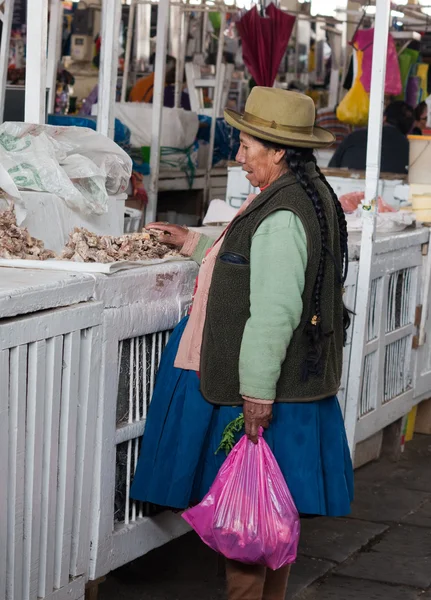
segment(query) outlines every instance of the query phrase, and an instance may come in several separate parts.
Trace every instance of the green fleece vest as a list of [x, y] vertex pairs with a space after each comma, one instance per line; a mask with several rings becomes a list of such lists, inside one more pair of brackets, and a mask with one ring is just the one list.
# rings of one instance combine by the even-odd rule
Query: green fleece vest
[[[311, 200], [292, 174], [287, 173], [262, 192], [258, 196], [243, 213], [234, 219], [225, 236], [214, 270], [208, 300], [201, 355], [200, 374], [202, 395], [211, 403], [218, 405], [240, 405], [243, 401], [240, 395], [239, 360], [242, 339], [245, 326], [250, 314], [250, 255], [253, 235], [261, 223], [272, 213], [279, 210], [290, 210], [299, 217], [306, 231], [308, 258], [303, 295], [303, 311], [300, 324], [294, 333], [287, 351], [277, 386], [277, 402], [307, 402], [326, 398], [335, 395], [339, 390], [342, 369], [343, 323], [342, 285], [340, 281], [341, 263], [338, 222], [333, 200], [325, 184], [320, 179], [312, 162], [305, 167], [323, 202], [328, 228], [328, 248], [337, 263], [338, 273], [334, 266], [334, 260], [326, 253], [321, 301], [321, 321], [324, 334], [323, 349], [323, 366], [321, 375], [310, 375], [307, 381], [302, 380], [302, 370], [309, 346], [304, 330], [306, 325], [314, 315], [314, 290], [321, 250], [321, 237], [319, 223]], [[225, 262], [222, 257], [227, 253], [241, 256], [240, 262]]]

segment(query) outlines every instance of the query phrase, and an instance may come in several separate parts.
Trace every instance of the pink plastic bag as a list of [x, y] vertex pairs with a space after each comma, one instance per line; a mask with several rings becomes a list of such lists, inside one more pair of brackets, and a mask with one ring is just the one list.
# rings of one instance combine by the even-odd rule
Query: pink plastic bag
[[210, 490], [201, 503], [185, 512], [182, 516], [192, 527], [209, 547], [229, 558], [243, 563], [264, 565], [274, 570], [295, 562], [300, 534], [300, 522], [298, 513], [283, 476], [272, 452], [262, 436], [261, 430], [258, 444], [254, 444], [245, 436], [237, 443], [221, 468]]
[[[362, 67], [361, 81], [366, 92], [370, 92], [371, 83], [372, 61], [374, 34], [374, 29], [358, 30], [353, 41], [354, 46], [364, 52]], [[388, 36], [387, 61], [385, 83], [385, 94], [396, 95], [401, 94], [402, 88], [402, 83], [397, 51], [394, 40], [390, 34]]]

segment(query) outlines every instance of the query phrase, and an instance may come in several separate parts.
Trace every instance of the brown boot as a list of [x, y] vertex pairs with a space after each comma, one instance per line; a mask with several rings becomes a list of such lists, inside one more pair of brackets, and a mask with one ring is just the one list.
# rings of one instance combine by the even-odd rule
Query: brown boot
[[227, 559], [226, 562], [226, 574], [227, 582], [228, 600], [262, 600], [265, 583], [265, 579], [267, 570], [265, 567], [258, 565], [248, 565]]
[[285, 600], [291, 564], [274, 571], [268, 568], [267, 570], [262, 600]]

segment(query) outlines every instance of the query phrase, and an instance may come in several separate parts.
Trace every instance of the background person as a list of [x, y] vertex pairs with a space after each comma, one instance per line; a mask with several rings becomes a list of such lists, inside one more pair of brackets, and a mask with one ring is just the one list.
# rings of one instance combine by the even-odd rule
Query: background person
[[[413, 109], [406, 103], [402, 101], [396, 101], [387, 106], [384, 113], [384, 123], [382, 133], [381, 166], [381, 172], [407, 174], [409, 159], [409, 144], [407, 136], [413, 126], [414, 118]], [[342, 142], [329, 162], [329, 167], [362, 170], [366, 170], [366, 159], [368, 135], [368, 129], [359, 129], [351, 134]]]

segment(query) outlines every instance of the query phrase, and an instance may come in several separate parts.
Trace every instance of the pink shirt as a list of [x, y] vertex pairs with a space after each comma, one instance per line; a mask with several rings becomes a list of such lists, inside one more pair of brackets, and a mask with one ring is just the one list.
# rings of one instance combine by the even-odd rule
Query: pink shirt
[[[174, 365], [177, 368], [199, 372], [202, 340], [209, 292], [213, 273], [217, 257], [223, 242], [225, 234], [229, 227], [228, 226], [202, 262], [199, 272], [199, 282], [193, 300], [193, 305], [188, 322], [182, 336]], [[242, 213], [257, 195], [251, 194], [238, 211], [237, 215]], [[192, 255], [193, 251], [192, 248], [186, 248], [187, 242], [181, 253]]]

